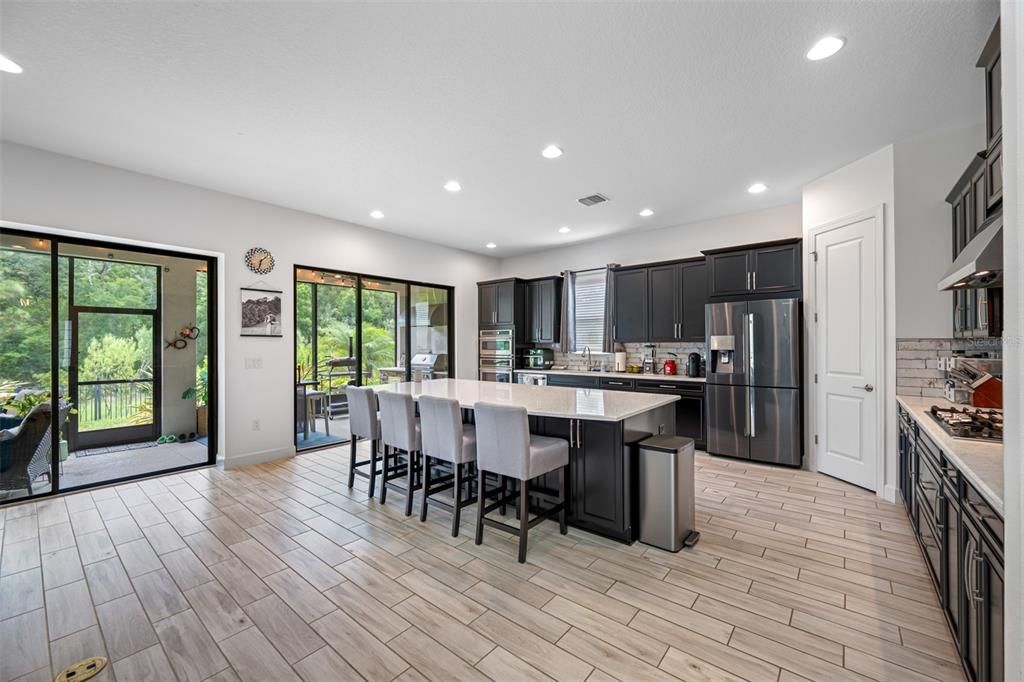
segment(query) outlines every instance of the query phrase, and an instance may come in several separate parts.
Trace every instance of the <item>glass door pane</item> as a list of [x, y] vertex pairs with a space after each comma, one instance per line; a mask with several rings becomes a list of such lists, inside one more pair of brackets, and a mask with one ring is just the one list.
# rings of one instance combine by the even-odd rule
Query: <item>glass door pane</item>
[[368, 278], [361, 278], [361, 352], [363, 385], [374, 385], [406, 381], [408, 377], [408, 364], [406, 324], [406, 310], [408, 302], [408, 284]]
[[356, 312], [356, 277], [348, 275], [317, 270], [297, 269], [296, 274], [296, 355], [295, 410], [296, 448], [302, 449], [346, 442], [349, 438], [347, 397], [344, 388], [351, 383], [357, 383], [357, 361], [355, 357]]
[[0, 237], [0, 405], [0, 502], [50, 492], [53, 486], [51, 413], [49, 407], [51, 384], [51, 241], [2, 233]]
[[75, 428], [72, 444], [75, 450], [104, 445], [108, 446], [148, 440], [155, 441], [158, 436], [154, 400], [154, 376], [156, 360], [154, 337], [155, 316], [151, 313], [87, 312], [74, 310], [72, 317], [73, 344], [76, 361], [71, 368], [71, 377], [78, 414], [74, 420]]
[[412, 360], [412, 380], [448, 378], [449, 330], [449, 302], [447, 289], [413, 284], [410, 288], [410, 337]]

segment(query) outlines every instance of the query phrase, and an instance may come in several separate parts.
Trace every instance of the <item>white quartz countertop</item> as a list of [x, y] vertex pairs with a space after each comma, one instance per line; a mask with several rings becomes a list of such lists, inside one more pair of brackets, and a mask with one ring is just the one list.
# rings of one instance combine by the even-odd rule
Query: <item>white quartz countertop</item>
[[935, 442], [966, 478], [1001, 516], [1005, 517], [1003, 496], [1004, 482], [1003, 457], [1003, 447], [1001, 443], [992, 443], [955, 439], [949, 436], [929, 414], [930, 406], [948, 407], [953, 404], [943, 399], [901, 396], [897, 396], [898, 402], [910, 413], [930, 439]]
[[681, 382], [693, 382], [706, 383], [706, 377], [689, 377], [685, 375], [674, 375], [615, 372], [574, 370], [563, 370], [551, 369], [547, 370], [533, 369], [521, 369], [515, 371], [527, 374], [549, 374], [594, 377], [620, 379], [630, 379], [664, 381]]
[[515, 384], [459, 379], [437, 379], [418, 382], [393, 383], [373, 388], [377, 391], [393, 391], [412, 395], [415, 400], [424, 395], [453, 398], [464, 408], [470, 409], [479, 401], [525, 406], [528, 415], [600, 421], [620, 421], [672, 403], [680, 398], [670, 394], [655, 394], [593, 389]]

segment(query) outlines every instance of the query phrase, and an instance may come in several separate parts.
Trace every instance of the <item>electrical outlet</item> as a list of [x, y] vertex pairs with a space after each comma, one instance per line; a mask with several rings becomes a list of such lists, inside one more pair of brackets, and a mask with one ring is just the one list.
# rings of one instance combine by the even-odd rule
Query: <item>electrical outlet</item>
[[261, 429], [261, 424], [259, 419], [256, 419], [252, 420], [252, 430], [255, 431], [260, 431]]

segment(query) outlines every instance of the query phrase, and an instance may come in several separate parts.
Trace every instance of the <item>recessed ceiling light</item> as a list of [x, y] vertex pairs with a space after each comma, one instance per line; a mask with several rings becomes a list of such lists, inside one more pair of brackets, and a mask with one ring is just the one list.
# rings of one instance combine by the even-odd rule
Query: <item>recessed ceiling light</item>
[[654, 215], [654, 211], [652, 209], [646, 208], [639, 211], [639, 215], [642, 217], [649, 217]]
[[13, 74], [19, 74], [23, 72], [22, 67], [2, 54], [0, 54], [0, 71]]
[[542, 150], [542, 157], [549, 159], [555, 159], [563, 155], [564, 152], [562, 148], [552, 144], [553, 145], [549, 145]]
[[806, 54], [807, 59], [814, 61], [822, 60], [832, 56], [845, 46], [845, 39], [834, 36], [826, 36], [818, 41]]
[[371, 211], [370, 216], [371, 217], [375, 219], [381, 219], [385, 216], [384, 215], [380, 210], [375, 210]]
[[759, 194], [767, 190], [767, 185], [761, 182], [757, 182], [748, 187], [748, 192], [754, 194]]
[[497, 247], [497, 244], [493, 242], [489, 242], [484, 246], [489, 249], [493, 249]]
[[450, 180], [444, 184], [444, 189], [450, 192], [459, 192], [462, 188], [460, 183], [455, 180]]
[[565, 234], [570, 232], [571, 231], [570, 227], [566, 226], [563, 226], [558, 229], [559, 233]]

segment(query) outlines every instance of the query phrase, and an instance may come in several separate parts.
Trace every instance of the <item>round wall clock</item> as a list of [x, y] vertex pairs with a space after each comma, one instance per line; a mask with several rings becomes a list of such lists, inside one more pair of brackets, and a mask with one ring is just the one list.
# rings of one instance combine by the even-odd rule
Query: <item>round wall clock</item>
[[261, 247], [253, 247], [248, 250], [244, 257], [245, 263], [249, 270], [257, 274], [264, 275], [269, 274], [273, 269], [275, 265], [275, 261], [273, 256], [269, 250]]

